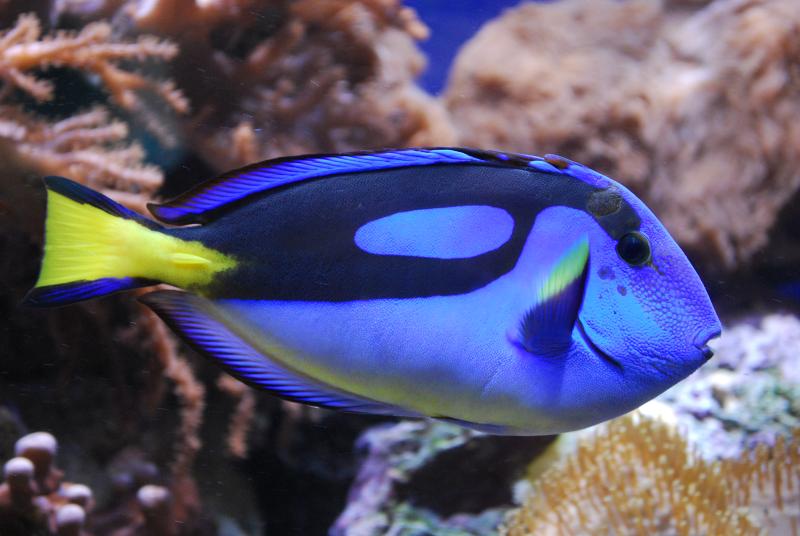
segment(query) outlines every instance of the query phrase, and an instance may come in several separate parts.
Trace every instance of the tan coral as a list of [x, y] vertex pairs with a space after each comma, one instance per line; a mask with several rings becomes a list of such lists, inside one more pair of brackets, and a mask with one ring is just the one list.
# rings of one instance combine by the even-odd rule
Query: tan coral
[[661, 2], [647, 0], [586, 2], [578, 0], [567, 0], [549, 4], [524, 4], [487, 24], [464, 47], [455, 60], [445, 98], [464, 145], [539, 154], [559, 152], [618, 176], [617, 165], [636, 168], [635, 177], [644, 176], [648, 162], [627, 131], [636, 128], [638, 107], [645, 105], [640, 96], [641, 64], [657, 37], [662, 18]]
[[[97, 77], [110, 94], [110, 100], [148, 124], [148, 114], [154, 98], [177, 112], [187, 112], [188, 102], [171, 81], [154, 80], [147, 76], [121, 68], [120, 62], [171, 59], [178, 52], [175, 44], [144, 35], [134, 42], [122, 42], [112, 36], [110, 24], [101, 22], [88, 25], [81, 32], [59, 32], [43, 36], [39, 20], [34, 15], [21, 15], [14, 26], [0, 36], [0, 147], [6, 162], [17, 169], [31, 171], [41, 175], [64, 175], [107, 193], [121, 192], [116, 198], [135, 209], [142, 210], [146, 202], [162, 184], [163, 176], [159, 168], [145, 163], [145, 154], [140, 145], [129, 141], [127, 124], [112, 117], [108, 109], [102, 106], [53, 122], [27, 112], [14, 99], [14, 89], [28, 94], [38, 101], [52, 100], [54, 88], [50, 82], [40, 77], [40, 70], [55, 66], [74, 69]], [[173, 136], [162, 121], [152, 130], [164, 140]]]
[[649, 94], [654, 111], [651, 118], [643, 118], [642, 135], [652, 149], [655, 172], [649, 187], [649, 197], [660, 210], [665, 222], [683, 242], [698, 251], [711, 250], [729, 267], [749, 258], [767, 243], [768, 233], [782, 209], [800, 187], [800, 41], [800, 10], [794, 0], [736, 0], [713, 3], [664, 39], [668, 45], [652, 58]]
[[15, 26], [0, 37], [0, 76], [7, 83], [3, 89], [7, 92], [10, 87], [16, 87], [30, 94], [38, 100], [50, 100], [53, 96], [52, 84], [39, 78], [29, 71], [55, 66], [72, 68], [98, 77], [115, 103], [130, 112], [141, 113], [145, 108], [141, 94], [147, 92], [155, 94], [176, 112], [183, 113], [188, 112], [188, 101], [171, 81], [154, 80], [142, 74], [126, 70], [119, 66], [119, 62], [127, 60], [142, 61], [148, 59], [172, 60], [178, 51], [175, 44], [149, 36], [141, 36], [134, 42], [119, 42], [113, 39], [111, 25], [105, 22], [90, 23], [79, 32], [61, 31], [49, 36], [42, 36], [40, 22], [34, 15], [21, 15]]
[[776, 217], [800, 186], [800, 80], [796, 64], [800, 53], [800, 11], [793, 0], [746, 0], [716, 1], [701, 10], [687, 2], [656, 2], [637, 0], [627, 2], [565, 0], [555, 4], [524, 4], [485, 26], [457, 57], [445, 99], [464, 144], [530, 152], [559, 152], [608, 173], [640, 193], [666, 223], [677, 239], [713, 268], [729, 269], [749, 260], [764, 245]]
[[562, 534], [676, 535], [711, 534], [742, 535], [761, 534], [761, 529], [769, 529], [770, 533], [797, 534], [798, 520], [797, 501], [800, 482], [800, 433], [788, 442], [781, 438], [772, 450], [763, 445], [749, 458], [711, 463], [702, 459], [673, 427], [642, 416], [627, 416], [603, 425], [596, 434], [579, 442], [575, 452], [546, 472], [537, 480], [523, 506], [510, 516], [504, 530], [507, 536]]
[[138, 144], [127, 142], [128, 129], [126, 124], [118, 120], [112, 120], [106, 109], [100, 107], [51, 123], [36, 118], [11, 106], [0, 106], [0, 150], [6, 157], [6, 162], [13, 158], [19, 167], [35, 170], [40, 175], [59, 175], [73, 178], [111, 195], [128, 206], [137, 210], [144, 210], [146, 203], [160, 186], [163, 179], [162, 173], [157, 167], [143, 163], [144, 151]]

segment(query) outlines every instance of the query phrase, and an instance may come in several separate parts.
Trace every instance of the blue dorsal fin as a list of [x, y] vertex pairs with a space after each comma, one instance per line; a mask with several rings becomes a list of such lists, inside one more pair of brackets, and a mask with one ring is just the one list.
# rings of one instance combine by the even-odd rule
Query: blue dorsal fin
[[194, 294], [170, 290], [148, 293], [138, 299], [149, 307], [189, 344], [200, 353], [211, 358], [236, 378], [256, 388], [268, 391], [274, 395], [284, 399], [320, 407], [350, 412], [398, 416], [421, 416], [407, 410], [341, 391], [305, 376], [301, 372], [290, 371], [263, 354], [235, 333], [218, 317], [211, 302]]
[[536, 355], [558, 355], [568, 348], [572, 341], [572, 331], [575, 326], [583, 297], [587, 270], [589, 249], [587, 238], [581, 237], [562, 254], [538, 289], [537, 303], [523, 317], [520, 328], [520, 342], [525, 349]]
[[[407, 149], [378, 152], [364, 152], [335, 155], [312, 155], [297, 157], [286, 157], [265, 161], [232, 171], [198, 185], [184, 194], [166, 203], [148, 205], [149, 210], [160, 221], [176, 225], [200, 223], [210, 220], [215, 212], [255, 194], [300, 181], [339, 174], [428, 165], [476, 163], [482, 162], [483, 152], [456, 148], [433, 148], [429, 149]], [[495, 163], [508, 164], [498, 159]], [[489, 157], [495, 153], [484, 153]]]

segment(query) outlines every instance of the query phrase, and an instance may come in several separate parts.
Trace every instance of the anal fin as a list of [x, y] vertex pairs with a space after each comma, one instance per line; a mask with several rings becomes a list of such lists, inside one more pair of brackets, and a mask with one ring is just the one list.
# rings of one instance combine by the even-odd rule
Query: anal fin
[[410, 411], [346, 392], [308, 377], [297, 371], [290, 370], [264, 354], [238, 335], [222, 320], [213, 303], [199, 296], [190, 293], [168, 290], [149, 293], [139, 298], [141, 302], [148, 306], [191, 346], [203, 355], [212, 359], [230, 374], [245, 383], [284, 399], [320, 407], [350, 412], [400, 416], [420, 416]]

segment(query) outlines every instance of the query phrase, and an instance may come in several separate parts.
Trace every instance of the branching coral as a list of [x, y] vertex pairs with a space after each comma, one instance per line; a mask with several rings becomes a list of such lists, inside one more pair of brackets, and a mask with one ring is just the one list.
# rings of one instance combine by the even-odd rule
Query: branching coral
[[248, 0], [209, 2], [184, 0], [180, 2], [154, 1], [128, 4], [118, 11], [118, 26], [129, 33], [152, 32], [176, 40], [183, 51], [174, 73], [180, 87], [185, 88], [193, 104], [194, 114], [184, 124], [189, 144], [219, 171], [263, 158], [308, 152], [334, 152], [375, 147], [450, 144], [455, 136], [442, 106], [412, 83], [425, 61], [413, 42], [427, 35], [425, 26], [398, 0], [357, 0], [292, 1]]
[[750, 259], [764, 243], [778, 213], [800, 186], [800, 120], [800, 75], [796, 65], [800, 49], [800, 13], [794, 0], [722, 0], [696, 10], [682, 3], [639, 0], [630, 2], [566, 0], [549, 4], [525, 4], [489, 24], [463, 49], [455, 64], [445, 99], [464, 144], [533, 152], [560, 152], [602, 170], [640, 192], [681, 242], [714, 268], [731, 268]]
[[790, 440], [779, 438], [774, 447], [760, 446], [748, 457], [711, 463], [702, 459], [674, 428], [651, 419], [627, 416], [603, 425], [600, 432], [579, 442], [575, 452], [537, 479], [524, 505], [510, 516], [504, 532], [509, 536], [560, 534], [713, 534], [740, 535], [759, 534], [762, 528], [776, 534], [797, 533], [800, 516], [797, 506], [800, 483], [800, 432]]
[[176, 342], [165, 326], [154, 313], [142, 307], [140, 313], [140, 322], [148, 335], [150, 345], [162, 368], [164, 377], [172, 381], [175, 387], [175, 392], [181, 406], [180, 428], [176, 432], [176, 442], [172, 472], [173, 490], [179, 499], [174, 506], [178, 519], [184, 520], [189, 516], [195, 514], [200, 504], [198, 493], [192, 474], [192, 467], [197, 454], [202, 446], [200, 435], [205, 405], [205, 387], [195, 376], [191, 367], [187, 360], [179, 354]]
[[220, 389], [236, 399], [236, 407], [230, 422], [227, 441], [228, 452], [234, 457], [243, 459], [247, 457], [248, 445], [247, 439], [254, 415], [256, 403], [255, 394], [249, 387], [230, 376], [223, 374], [218, 378], [217, 385]]
[[159, 96], [178, 112], [186, 112], [189, 104], [171, 81], [156, 81], [142, 75], [122, 69], [117, 63], [124, 60], [162, 59], [167, 60], [174, 58], [178, 50], [174, 44], [148, 36], [141, 37], [134, 43], [115, 42], [112, 38], [110, 24], [101, 22], [89, 24], [79, 32], [58, 32], [51, 36], [43, 36], [39, 21], [34, 15], [22, 15], [14, 26], [0, 38], [0, 75], [6, 84], [4, 91], [15, 86], [41, 101], [51, 100], [53, 96], [53, 85], [31, 74], [31, 70], [55, 66], [72, 68], [98, 77], [116, 103], [132, 113], [141, 110], [140, 92], [151, 91]]
[[[102, 106], [53, 122], [33, 115], [16, 102], [14, 90], [28, 95], [37, 101], [48, 101], [54, 99], [54, 88], [51, 82], [41, 77], [41, 72], [51, 67], [69, 68], [96, 77], [108, 92], [112, 103], [147, 122], [153, 102], [160, 101], [176, 112], [187, 112], [189, 103], [171, 81], [154, 80], [142, 74], [123, 69], [119, 64], [133, 61], [166, 60], [174, 57], [178, 50], [174, 44], [145, 36], [134, 42], [120, 42], [112, 37], [110, 24], [100, 22], [88, 25], [81, 32], [58, 32], [44, 37], [38, 19], [32, 15], [22, 15], [13, 27], [0, 36], [0, 149], [7, 160], [15, 161], [19, 167], [42, 174], [63, 174], [97, 188], [125, 192], [121, 200], [134, 208], [142, 207], [146, 198], [162, 184], [162, 173], [155, 167], [144, 163], [144, 152], [138, 144], [127, 141], [128, 129], [126, 123], [111, 118], [109, 111]], [[165, 139], [171, 135], [160, 126], [155, 131]], [[154, 126], [160, 122], [150, 121]]]
[[100, 107], [51, 123], [41, 119], [37, 119], [12, 106], [0, 106], [0, 150], [9, 158], [16, 157], [18, 167], [35, 170], [41, 175], [61, 175], [74, 178], [88, 185], [110, 194], [120, 201], [135, 209], [144, 209], [144, 204], [162, 183], [162, 173], [157, 167], [143, 163], [144, 153], [139, 144], [126, 142], [129, 127], [123, 122], [111, 119], [107, 110]]

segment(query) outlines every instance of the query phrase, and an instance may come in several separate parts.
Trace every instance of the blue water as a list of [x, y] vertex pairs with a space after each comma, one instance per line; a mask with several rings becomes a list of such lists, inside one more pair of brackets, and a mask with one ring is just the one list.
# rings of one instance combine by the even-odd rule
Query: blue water
[[445, 86], [451, 63], [463, 43], [473, 36], [483, 23], [497, 16], [505, 9], [520, 4], [520, 0], [460, 0], [456, 2], [444, 2], [440, 0], [407, 0], [406, 4], [416, 9], [420, 17], [431, 30], [431, 38], [421, 43], [421, 47], [428, 57], [428, 66], [422, 75], [420, 81], [421, 86], [432, 93], [439, 93]]

